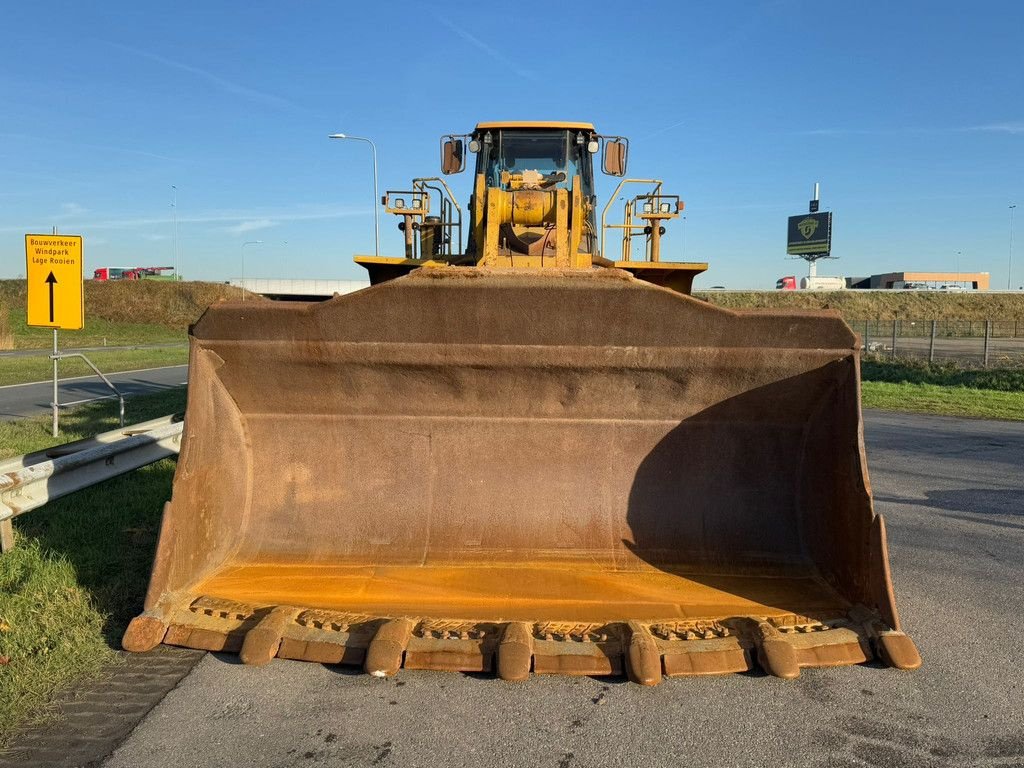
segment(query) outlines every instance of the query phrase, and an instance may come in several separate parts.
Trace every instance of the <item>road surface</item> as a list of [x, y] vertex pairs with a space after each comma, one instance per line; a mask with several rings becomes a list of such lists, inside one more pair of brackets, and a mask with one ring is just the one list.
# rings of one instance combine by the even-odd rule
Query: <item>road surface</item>
[[[259, 766], [310, 768], [314, 766], [547, 766], [554, 768], [633, 766], [988, 766], [992, 768], [1024, 765], [1024, 680], [1020, 637], [1024, 623], [1024, 424], [870, 412], [866, 414], [866, 436], [877, 508], [887, 517], [896, 594], [905, 626], [919, 645], [925, 664], [918, 672], [900, 672], [875, 665], [804, 671], [797, 681], [784, 681], [755, 673], [711, 678], [677, 678], [648, 689], [622, 680], [536, 676], [524, 684], [507, 684], [488, 676], [402, 671], [395, 678], [380, 680], [342, 668], [276, 659], [263, 668], [242, 667], [234, 656], [206, 655], [133, 731], [103, 763], [104, 768]], [[73, 730], [67, 722], [58, 733], [61, 754], [71, 754]], [[23, 753], [19, 765], [33, 765], [30, 754]]]
[[[0, 421], [7, 421], [51, 412], [52, 382], [38, 382], [25, 384], [9, 385], [0, 387]], [[134, 371], [106, 374], [123, 395], [129, 396], [152, 393], [183, 385], [187, 378], [187, 364]], [[59, 401], [65, 405], [74, 405], [86, 400], [113, 395], [110, 390], [96, 375], [90, 375], [59, 380]]]

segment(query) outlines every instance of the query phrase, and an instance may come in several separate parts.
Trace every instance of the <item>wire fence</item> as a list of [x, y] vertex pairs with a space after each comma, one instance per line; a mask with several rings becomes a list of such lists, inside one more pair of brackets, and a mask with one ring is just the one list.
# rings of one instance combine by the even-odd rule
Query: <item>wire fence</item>
[[1024, 320], [898, 320], [858, 320], [852, 324], [855, 331], [860, 334], [865, 352], [884, 358], [924, 360], [930, 362], [954, 362], [968, 366], [983, 367], [1024, 367]]

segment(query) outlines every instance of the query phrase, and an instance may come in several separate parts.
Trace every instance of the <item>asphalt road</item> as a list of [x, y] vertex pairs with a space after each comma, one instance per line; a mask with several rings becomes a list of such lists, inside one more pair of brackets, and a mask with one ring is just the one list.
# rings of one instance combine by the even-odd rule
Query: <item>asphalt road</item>
[[[51, 412], [52, 382], [38, 382], [0, 387], [0, 421], [7, 421]], [[125, 396], [131, 396], [156, 392], [183, 385], [186, 381], [188, 365], [179, 365], [135, 371], [107, 374], [109, 378]], [[95, 375], [63, 379], [59, 380], [59, 401], [66, 406], [100, 397], [112, 396], [110, 389]]]
[[1020, 636], [1024, 628], [1024, 424], [870, 412], [865, 420], [876, 506], [887, 517], [896, 592], [906, 628], [920, 647], [925, 666], [911, 673], [871, 665], [804, 672], [798, 680], [788, 682], [758, 674], [668, 680], [652, 689], [620, 680], [536, 676], [523, 685], [507, 684], [488, 676], [406, 671], [384, 680], [316, 664], [278, 660], [263, 668], [242, 667], [235, 657], [209, 655], [158, 705], [104, 764], [105, 768], [220, 766], [551, 766], [794, 765], [833, 766], [1024, 766], [1024, 680]]

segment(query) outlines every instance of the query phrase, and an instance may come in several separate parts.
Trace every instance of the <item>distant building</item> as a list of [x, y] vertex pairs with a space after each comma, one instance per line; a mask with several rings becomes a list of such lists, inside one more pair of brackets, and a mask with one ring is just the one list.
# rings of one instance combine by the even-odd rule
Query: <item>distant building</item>
[[938, 289], [944, 286], [958, 286], [962, 288], [985, 291], [990, 289], [990, 274], [986, 272], [977, 273], [961, 272], [894, 272], [864, 277], [847, 278], [849, 288], [872, 289], [905, 289], [909, 288], [930, 289]]

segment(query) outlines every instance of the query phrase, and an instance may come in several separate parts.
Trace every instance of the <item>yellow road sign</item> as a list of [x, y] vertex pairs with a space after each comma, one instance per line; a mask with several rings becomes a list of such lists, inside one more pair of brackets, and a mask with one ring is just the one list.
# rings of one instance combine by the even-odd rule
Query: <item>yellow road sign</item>
[[28, 292], [27, 324], [31, 326], [70, 330], [78, 330], [84, 328], [83, 271], [83, 237], [76, 235], [43, 235], [27, 234], [25, 238]]

